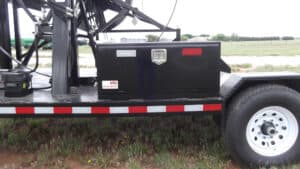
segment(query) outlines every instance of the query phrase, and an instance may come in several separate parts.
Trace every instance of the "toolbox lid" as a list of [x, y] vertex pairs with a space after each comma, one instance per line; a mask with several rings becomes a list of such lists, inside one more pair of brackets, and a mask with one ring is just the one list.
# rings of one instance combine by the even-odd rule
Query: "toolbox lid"
[[179, 47], [183, 47], [187, 46], [192, 47], [195, 45], [195, 47], [199, 47], [204, 46], [202, 47], [209, 46], [220, 46], [221, 44], [221, 42], [210, 41], [202, 42], [191, 42], [175, 41], [173, 42], [153, 42], [135, 43], [97, 43], [97, 47], [100, 48], [107, 48], [114, 47], [112, 48], [123, 47], [136, 47], [136, 48], [148, 46], [149, 47], [162, 47], [160, 46], [167, 47], [174, 47], [178, 48]]

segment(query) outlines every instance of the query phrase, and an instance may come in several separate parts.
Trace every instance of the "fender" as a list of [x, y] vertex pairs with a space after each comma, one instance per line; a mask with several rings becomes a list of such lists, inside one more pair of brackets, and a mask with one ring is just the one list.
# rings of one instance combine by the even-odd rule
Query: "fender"
[[252, 73], [230, 74], [223, 74], [221, 75], [221, 79], [220, 96], [224, 99], [224, 103], [226, 104], [236, 95], [241, 92], [245, 89], [256, 85], [270, 83], [275, 84], [279, 84], [287, 86], [299, 92], [300, 92], [300, 74], [298, 73], [286, 72], [275, 72], [273, 73]]

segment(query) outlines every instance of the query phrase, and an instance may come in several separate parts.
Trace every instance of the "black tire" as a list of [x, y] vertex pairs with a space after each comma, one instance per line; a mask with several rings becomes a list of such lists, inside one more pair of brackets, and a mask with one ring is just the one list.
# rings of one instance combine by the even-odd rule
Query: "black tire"
[[300, 94], [293, 90], [284, 86], [276, 85], [261, 85], [249, 88], [245, 91], [236, 96], [233, 100], [229, 105], [226, 125], [225, 132], [225, 142], [226, 146], [234, 160], [235, 160], [241, 164], [251, 168], [255, 168], [263, 166], [279, 166], [288, 165], [294, 163], [298, 161], [300, 157], [300, 142], [299, 131], [296, 135], [296, 143], [290, 145], [293, 146], [282, 154], [275, 156], [265, 156], [255, 152], [248, 143], [246, 134], [247, 126], [251, 118], [255, 113], [264, 108], [270, 106], [278, 106], [283, 107], [287, 109], [295, 116], [296, 122], [299, 127], [300, 121]]

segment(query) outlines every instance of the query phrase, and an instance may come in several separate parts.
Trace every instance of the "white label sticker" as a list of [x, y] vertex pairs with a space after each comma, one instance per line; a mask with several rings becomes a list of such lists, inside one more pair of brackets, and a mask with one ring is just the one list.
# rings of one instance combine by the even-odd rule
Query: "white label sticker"
[[105, 90], [115, 90], [119, 89], [119, 81], [117, 80], [109, 80], [111, 81], [106, 80], [104, 81], [102, 81], [102, 89]]
[[117, 50], [116, 53], [117, 57], [136, 57], [137, 53], [136, 55], [136, 50]]

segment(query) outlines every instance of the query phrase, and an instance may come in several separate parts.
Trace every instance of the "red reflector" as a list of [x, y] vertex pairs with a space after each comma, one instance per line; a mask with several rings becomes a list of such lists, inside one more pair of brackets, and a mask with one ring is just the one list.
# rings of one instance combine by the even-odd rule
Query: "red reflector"
[[203, 108], [204, 111], [221, 111], [222, 109], [222, 104], [205, 104]]
[[34, 114], [34, 108], [32, 107], [16, 107], [16, 114], [18, 114], [23, 115], [21, 114], [25, 115]]
[[54, 114], [63, 114], [61, 115], [66, 114], [72, 114], [72, 107], [54, 107]]
[[183, 48], [182, 53], [183, 56], [201, 56], [203, 52], [202, 48]]

